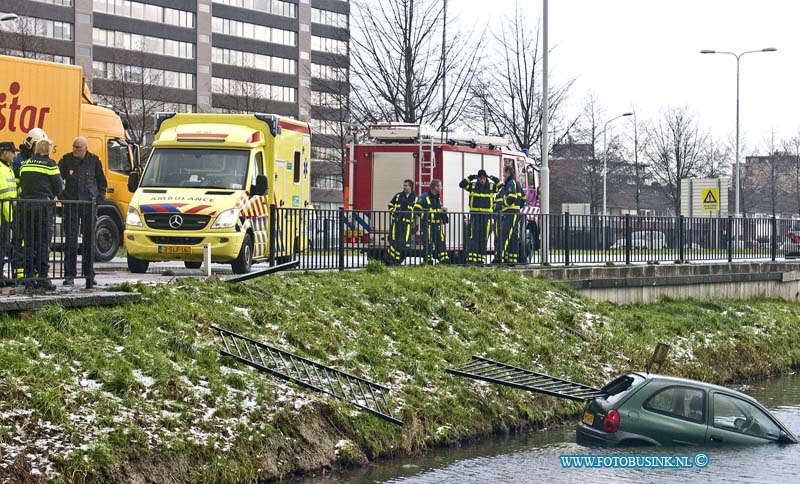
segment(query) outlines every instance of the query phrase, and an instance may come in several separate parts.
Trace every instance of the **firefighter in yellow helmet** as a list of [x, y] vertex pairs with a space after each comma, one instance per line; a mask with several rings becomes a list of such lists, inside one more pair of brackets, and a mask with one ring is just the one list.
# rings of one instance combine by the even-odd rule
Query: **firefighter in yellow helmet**
[[519, 261], [519, 251], [522, 226], [520, 212], [524, 199], [524, 194], [520, 184], [516, 179], [513, 166], [504, 166], [504, 182], [497, 196], [502, 212], [500, 218], [500, 234], [499, 263], [516, 265]]
[[435, 179], [431, 181], [428, 192], [424, 193], [419, 197], [415, 206], [415, 214], [419, 214], [421, 221], [421, 228], [423, 236], [423, 242], [426, 246], [425, 263], [432, 263], [435, 257], [440, 263], [449, 261], [448, 254], [446, 249], [443, 225], [448, 223], [448, 218], [446, 213], [446, 209], [442, 206], [441, 195], [441, 180]]
[[7, 256], [11, 261], [11, 224], [13, 220], [13, 202], [11, 201], [17, 197], [17, 187], [14, 174], [12, 167], [13, 158], [17, 150], [13, 142], [0, 142], [0, 286], [11, 285], [11, 280], [5, 277], [4, 267]]
[[389, 202], [388, 207], [392, 217], [390, 232], [390, 245], [388, 250], [389, 260], [390, 264], [398, 265], [402, 264], [410, 245], [414, 222], [414, 210], [418, 197], [414, 191], [414, 182], [410, 178], [403, 181], [403, 190], [395, 195]]

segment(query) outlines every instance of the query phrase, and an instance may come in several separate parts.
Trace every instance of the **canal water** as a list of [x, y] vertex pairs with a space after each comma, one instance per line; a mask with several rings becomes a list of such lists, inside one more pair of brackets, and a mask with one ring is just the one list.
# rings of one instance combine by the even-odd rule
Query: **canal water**
[[[369, 483], [415, 484], [420, 483], [572, 483], [577, 482], [622, 483], [668, 483], [701, 482], [752, 483], [800, 483], [800, 444], [792, 445], [771, 444], [751, 447], [707, 448], [630, 448], [622, 450], [609, 450], [582, 447], [576, 444], [573, 426], [569, 425], [513, 437], [492, 439], [458, 448], [434, 450], [421, 457], [383, 461], [362, 469], [346, 472], [336, 471], [326, 476], [310, 477], [297, 481], [302, 484]], [[691, 455], [697, 452], [706, 452], [710, 458], [706, 468], [678, 469], [564, 469], [561, 464], [560, 455], [612, 454], [641, 455], [658, 454]], [[767, 407], [796, 435], [800, 435], [800, 373], [733, 387], [754, 397]]]

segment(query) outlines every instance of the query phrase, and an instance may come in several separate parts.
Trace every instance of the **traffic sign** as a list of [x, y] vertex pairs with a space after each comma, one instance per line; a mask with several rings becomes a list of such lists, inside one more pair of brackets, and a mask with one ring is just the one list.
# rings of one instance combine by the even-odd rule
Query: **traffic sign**
[[702, 210], [708, 212], [717, 212], [720, 210], [719, 195], [719, 188], [705, 188], [701, 190], [701, 202]]

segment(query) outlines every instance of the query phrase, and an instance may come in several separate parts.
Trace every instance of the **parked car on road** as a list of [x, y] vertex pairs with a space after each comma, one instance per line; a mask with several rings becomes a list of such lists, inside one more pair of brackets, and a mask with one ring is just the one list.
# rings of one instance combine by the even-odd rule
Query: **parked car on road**
[[[635, 250], [638, 249], [650, 250], [659, 249], [666, 249], [667, 247], [665, 233], [658, 231], [637, 231], [631, 233], [631, 249]], [[621, 238], [610, 246], [611, 249], [625, 249], [625, 239]]]
[[576, 428], [577, 442], [586, 445], [647, 445], [664, 446], [687, 445], [798, 443], [797, 438], [760, 403], [746, 394], [719, 386], [692, 380], [645, 373], [629, 373], [615, 379], [600, 390], [608, 396], [588, 400], [581, 421]]
[[783, 246], [783, 249], [785, 257], [790, 258], [800, 257], [800, 234], [793, 231], [789, 231], [785, 242]]

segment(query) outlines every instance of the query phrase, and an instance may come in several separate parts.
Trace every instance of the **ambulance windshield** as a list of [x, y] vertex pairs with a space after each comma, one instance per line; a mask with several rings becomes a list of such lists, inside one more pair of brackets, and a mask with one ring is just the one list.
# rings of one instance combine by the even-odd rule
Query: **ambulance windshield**
[[211, 188], [240, 190], [245, 188], [249, 157], [250, 153], [246, 150], [208, 149], [201, 148], [195, 149], [189, 149], [155, 148], [145, 169], [140, 186], [145, 187], [166, 187]]

